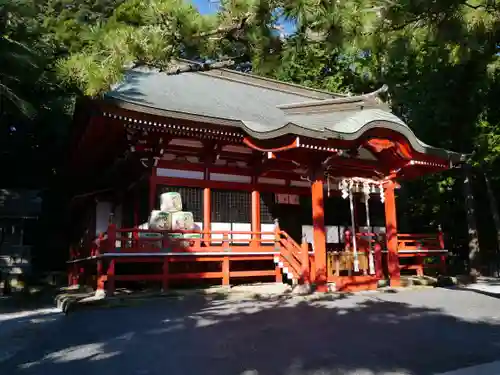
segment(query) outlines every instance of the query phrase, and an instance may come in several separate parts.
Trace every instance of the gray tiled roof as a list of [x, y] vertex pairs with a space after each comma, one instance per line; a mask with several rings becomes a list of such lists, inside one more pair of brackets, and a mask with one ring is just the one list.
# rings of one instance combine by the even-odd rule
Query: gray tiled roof
[[188, 118], [198, 117], [202, 121], [240, 127], [254, 138], [267, 139], [290, 133], [316, 138], [356, 139], [369, 129], [375, 127], [389, 128], [404, 135], [416, 151], [424, 153], [431, 153], [446, 159], [458, 159], [460, 155], [431, 147], [420, 141], [405, 123], [377, 101], [374, 95], [350, 97], [307, 88], [223, 69], [206, 72], [192, 72], [175, 75], [169, 75], [147, 68], [137, 68], [128, 72], [123, 82], [106, 94], [106, 98], [119, 105], [139, 111], [151, 112], [169, 117]]

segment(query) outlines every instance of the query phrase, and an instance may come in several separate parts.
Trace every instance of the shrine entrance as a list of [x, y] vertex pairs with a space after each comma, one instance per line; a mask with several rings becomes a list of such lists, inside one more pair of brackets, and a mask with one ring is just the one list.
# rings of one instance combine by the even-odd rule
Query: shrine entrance
[[300, 206], [296, 206], [287, 204], [282, 204], [276, 203], [275, 206], [276, 217], [278, 220], [279, 225], [281, 230], [285, 231], [299, 245], [302, 241], [302, 213], [300, 209]]
[[281, 194], [269, 193], [267, 194], [262, 194], [263, 202], [266, 205], [270, 215], [274, 219], [274, 223], [278, 223], [280, 229], [284, 231], [298, 244], [302, 243], [303, 225], [307, 224], [304, 210], [305, 208], [309, 207], [309, 211], [306, 212], [311, 216], [311, 211], [310, 206], [304, 206], [304, 198], [311, 198], [309, 197], [290, 194]]

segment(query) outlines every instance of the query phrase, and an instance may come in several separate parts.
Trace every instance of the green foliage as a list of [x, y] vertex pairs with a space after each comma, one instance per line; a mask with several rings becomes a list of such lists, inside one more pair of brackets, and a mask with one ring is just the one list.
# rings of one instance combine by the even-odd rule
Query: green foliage
[[1, 104], [0, 121], [0, 164], [5, 175], [13, 177], [3, 182], [4, 186], [44, 186], [64, 160], [64, 154], [67, 143], [75, 96], [78, 92], [73, 86], [64, 86], [54, 70], [58, 60], [81, 47], [85, 42], [80, 34], [83, 29], [89, 27], [89, 22], [96, 22], [103, 19], [116, 2], [106, 1], [80, 1], [77, 6], [69, 1], [21, 0], [12, 1], [0, 0], [0, 100]]

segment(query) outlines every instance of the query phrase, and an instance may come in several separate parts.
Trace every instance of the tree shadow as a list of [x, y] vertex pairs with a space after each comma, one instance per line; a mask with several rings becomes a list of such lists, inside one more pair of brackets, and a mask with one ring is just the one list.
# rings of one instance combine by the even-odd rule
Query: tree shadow
[[[38, 342], [5, 365], [7, 374], [86, 374], [95, 372], [110, 374], [249, 374], [260, 375], [275, 374], [433, 374], [494, 360], [500, 346], [500, 321], [478, 317], [463, 307], [466, 302], [485, 305], [490, 309], [497, 310], [500, 302], [477, 294], [465, 295], [449, 290], [436, 290], [390, 294], [352, 295], [335, 297], [315, 298], [287, 296], [241, 300], [208, 300], [202, 297], [183, 300], [156, 301], [135, 308], [86, 311], [68, 316], [61, 324], [61, 330]], [[454, 307], [450, 308], [445, 299], [450, 299]]]
[[[36, 326], [40, 327], [42, 325], [56, 321], [61, 314], [59, 310], [53, 307], [46, 307], [32, 310], [18, 310], [0, 313], [0, 337], [6, 337], [13, 334], [22, 333], [23, 330], [28, 330], [32, 327]], [[0, 340], [0, 344], [4, 343]]]
[[13, 291], [8, 295], [0, 295], [0, 315], [8, 313], [13, 313], [26, 311], [30, 311], [43, 308], [48, 308], [53, 306], [53, 301], [57, 291], [55, 287], [44, 285], [40, 285], [34, 290]]

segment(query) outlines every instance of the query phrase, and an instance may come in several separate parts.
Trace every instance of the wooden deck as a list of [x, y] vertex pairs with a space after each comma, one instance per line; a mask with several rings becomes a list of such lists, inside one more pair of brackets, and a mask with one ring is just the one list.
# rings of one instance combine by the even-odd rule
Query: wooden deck
[[[106, 289], [113, 294], [117, 283], [128, 282], [153, 282], [161, 284], [163, 289], [168, 289], [172, 283], [184, 283], [190, 281], [210, 280], [214, 283], [229, 285], [239, 280], [287, 282], [294, 284], [302, 282], [315, 282], [315, 256], [311, 245], [296, 243], [285, 231], [266, 232], [178, 231], [168, 232], [133, 228], [117, 229], [114, 225], [110, 225], [106, 234], [102, 234], [94, 241], [92, 246], [71, 251], [69, 284], [92, 283], [99, 289]], [[327, 256], [327, 281], [336, 284], [337, 290], [360, 290], [375, 289], [379, 280], [384, 278], [384, 236], [372, 233], [356, 233], [358, 248], [356, 258], [352, 252], [330, 251]], [[398, 234], [398, 245], [401, 270], [414, 272], [423, 276], [425, 268], [437, 268], [444, 274], [446, 265], [446, 255], [441, 235]], [[359, 271], [354, 271], [354, 258], [359, 262]], [[428, 262], [436, 257], [438, 262]]]

